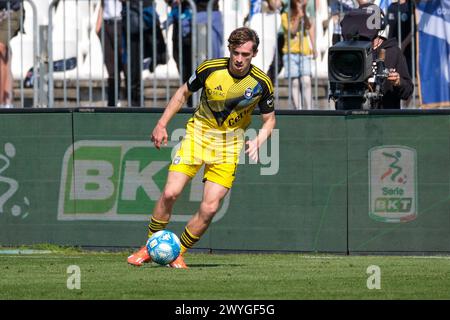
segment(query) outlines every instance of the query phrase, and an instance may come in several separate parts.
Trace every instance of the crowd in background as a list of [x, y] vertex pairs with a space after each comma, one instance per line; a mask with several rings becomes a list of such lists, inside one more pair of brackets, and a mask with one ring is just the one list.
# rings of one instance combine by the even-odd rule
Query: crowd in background
[[[120, 106], [120, 100], [128, 97], [132, 106], [143, 106], [143, 95], [140, 88], [143, 67], [153, 71], [157, 65], [167, 63], [166, 41], [172, 41], [173, 57], [183, 82], [187, 81], [193, 71], [192, 58], [192, 8], [187, 0], [165, 0], [170, 9], [166, 21], [161, 21], [156, 11], [152, 0], [135, 1], [113, 0], [102, 0], [95, 31], [102, 40], [104, 62], [108, 73], [107, 84], [107, 106]], [[279, 13], [281, 18], [281, 26], [276, 37], [276, 51], [267, 72], [274, 83], [275, 78], [281, 76], [289, 80], [290, 93], [294, 109], [312, 110], [312, 67], [317, 55], [315, 9], [321, 0], [249, 0], [250, 12], [242, 23], [251, 26], [252, 18], [259, 13]], [[20, 0], [10, 0], [7, 5], [6, 0], [0, 0], [0, 107], [12, 107], [12, 82], [10, 68], [10, 54], [8, 43], [19, 31], [18, 14]], [[411, 22], [413, 16], [413, 0], [400, 0], [388, 7], [386, 15], [389, 27], [384, 36], [387, 39], [394, 38], [399, 39], [399, 46], [406, 59], [410, 76], [412, 71]], [[357, 8], [369, 0], [328, 0], [329, 19], [333, 26], [332, 45], [343, 40], [340, 23], [346, 13]], [[224, 39], [223, 18], [222, 13], [219, 9], [219, 0], [212, 2], [212, 51], [208, 57], [215, 58], [223, 56]], [[198, 25], [207, 23], [207, 10], [208, 0], [194, 0], [197, 11], [196, 19]], [[173, 24], [172, 39], [165, 39], [163, 31]], [[125, 76], [125, 90], [121, 90], [120, 73]], [[145, 64], [139, 63], [142, 52], [149, 63]], [[323, 29], [328, 27], [327, 21], [323, 21]], [[143, 14], [141, 27], [140, 12]], [[187, 104], [192, 107], [192, 99]]]

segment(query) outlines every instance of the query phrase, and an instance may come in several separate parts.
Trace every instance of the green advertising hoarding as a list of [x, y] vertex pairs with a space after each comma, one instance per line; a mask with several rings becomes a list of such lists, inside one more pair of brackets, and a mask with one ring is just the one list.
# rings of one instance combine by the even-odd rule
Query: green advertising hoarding
[[56, 216], [61, 174], [61, 157], [67, 148], [71, 146], [73, 141], [72, 126], [72, 114], [68, 112], [51, 113], [45, 112], [41, 113], [0, 113], [0, 245], [53, 242], [57, 243], [64, 239], [66, 227], [58, 221]]
[[366, 116], [347, 117], [349, 152], [348, 160], [349, 170], [349, 200], [348, 205], [349, 229], [349, 251], [354, 252], [448, 252], [450, 248], [450, 121], [449, 115], [403, 116], [372, 115]]
[[[432, 252], [450, 251], [450, 117], [446, 115], [366, 115], [336, 114], [331, 112], [322, 114], [285, 114], [277, 116], [277, 130], [260, 152], [260, 163], [255, 164], [242, 154], [233, 187], [223, 201], [210, 227], [195, 247], [208, 249], [340, 252]], [[172, 155], [185, 131], [184, 126], [190, 114], [178, 114], [168, 127], [169, 143], [158, 151], [148, 139], [161, 114], [149, 112], [103, 112], [89, 109], [66, 112], [0, 113], [0, 246], [49, 242], [54, 244], [103, 247], [138, 247], [146, 240], [148, 219], [163, 189]], [[197, 210], [202, 198], [202, 173], [199, 173], [185, 189], [175, 205], [169, 229], [179, 234], [192, 214]], [[247, 138], [255, 137], [261, 125], [260, 116], [255, 115], [253, 123], [246, 133]]]
[[[260, 164], [251, 164], [248, 158], [242, 157], [234, 187], [224, 199], [209, 230], [198, 243], [198, 247], [219, 249], [250, 250], [312, 250], [345, 251], [346, 245], [345, 229], [346, 225], [345, 175], [346, 161], [345, 153], [330, 153], [335, 147], [346, 148], [344, 118], [339, 121], [334, 117], [308, 117], [303, 119], [286, 117], [284, 128], [277, 131], [269, 142]], [[91, 221], [87, 228], [95, 224], [103, 225], [101, 233], [94, 234], [92, 241], [96, 239], [113, 240], [103, 245], [137, 245], [143, 241], [149, 216], [163, 188], [171, 158], [184, 131], [185, 124], [190, 114], [179, 114], [169, 126], [169, 145], [157, 151], [148, 138], [158, 118], [158, 114], [146, 114], [138, 116], [134, 114], [74, 113], [74, 155], [66, 155], [66, 159], [73, 157], [75, 170], [69, 165], [62, 171], [67, 173], [62, 179], [67, 187], [64, 193], [64, 204], [59, 207], [59, 219], [63, 221]], [[176, 203], [169, 228], [180, 234], [190, 217], [199, 207], [202, 197], [202, 173], [199, 173], [187, 187]], [[331, 154], [342, 170], [324, 172]], [[255, 123], [247, 132], [248, 137], [256, 136], [260, 123], [256, 115]], [[313, 129], [322, 132], [318, 135], [313, 133]], [[332, 236], [334, 241], [327, 241]], [[72, 180], [66, 178], [73, 176]]]
[[[227, 249], [239, 247], [243, 249], [318, 251], [346, 252], [346, 177], [347, 173], [346, 158], [345, 119], [341, 117], [328, 116], [278, 116], [277, 125], [278, 130], [269, 143], [273, 157], [270, 164], [263, 166], [247, 163], [239, 166], [236, 181], [231, 193], [230, 207], [222, 223], [213, 224], [211, 233], [212, 247]], [[261, 124], [257, 117], [251, 127], [258, 129]], [[264, 174], [263, 169], [272, 168], [271, 174]]]

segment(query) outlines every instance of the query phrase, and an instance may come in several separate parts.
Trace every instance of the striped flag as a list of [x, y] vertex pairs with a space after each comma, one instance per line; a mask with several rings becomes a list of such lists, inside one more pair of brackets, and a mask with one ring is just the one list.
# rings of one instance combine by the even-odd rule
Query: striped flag
[[422, 1], [417, 3], [416, 8], [418, 39], [418, 65], [419, 87], [419, 92], [422, 108], [437, 108], [450, 107], [450, 5], [450, 1], [446, 0], [434, 0], [432, 1]]

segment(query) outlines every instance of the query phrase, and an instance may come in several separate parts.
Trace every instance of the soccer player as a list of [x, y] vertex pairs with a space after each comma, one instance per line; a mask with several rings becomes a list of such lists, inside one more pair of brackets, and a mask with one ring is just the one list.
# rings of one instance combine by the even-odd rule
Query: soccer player
[[[168, 142], [167, 125], [193, 92], [203, 89], [197, 109], [187, 123], [185, 136], [170, 166], [166, 185], [155, 207], [149, 226], [149, 237], [154, 233], [165, 228], [169, 222], [173, 206], [183, 189], [204, 164], [204, 184], [203, 197], [199, 209], [188, 222], [180, 238], [181, 246], [181, 253], [177, 259], [168, 266], [176, 268], [187, 268], [182, 255], [197, 242], [207, 229], [218, 209], [221, 201], [225, 197], [232, 185], [234, 179], [240, 152], [244, 144], [244, 130], [249, 126], [253, 109], [258, 106], [261, 114], [263, 124], [256, 138], [246, 142], [246, 152], [252, 160], [258, 161], [258, 150], [271, 134], [276, 122], [274, 108], [273, 87], [269, 77], [251, 63], [258, 51], [259, 39], [255, 31], [246, 27], [233, 30], [228, 40], [229, 58], [223, 58], [208, 60], [200, 64], [188, 81], [179, 88], [169, 102], [164, 112], [152, 132], [151, 139], [157, 149]], [[128, 257], [127, 262], [138, 267], [152, 260], [144, 246]]]

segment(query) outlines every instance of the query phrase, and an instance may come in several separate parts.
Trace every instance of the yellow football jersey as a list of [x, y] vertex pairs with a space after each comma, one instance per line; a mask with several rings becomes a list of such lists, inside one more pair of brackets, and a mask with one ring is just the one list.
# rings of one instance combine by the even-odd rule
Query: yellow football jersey
[[200, 101], [193, 115], [194, 120], [209, 128], [225, 131], [240, 129], [244, 130], [250, 125], [252, 112], [257, 105], [262, 114], [274, 112], [273, 86], [269, 77], [262, 71], [254, 65], [251, 66], [247, 74], [241, 77], [234, 76], [230, 73], [228, 68], [229, 58], [219, 58], [206, 61], [199, 65], [195, 72], [187, 82], [188, 88], [192, 93], [202, 88]]
[[176, 153], [169, 170], [183, 173], [191, 177], [195, 176], [201, 166], [205, 163], [205, 171], [203, 179], [217, 183], [227, 188], [231, 188], [234, 180], [240, 153], [244, 143], [244, 130], [250, 125], [252, 112], [257, 105], [261, 113], [266, 114], [274, 111], [273, 90], [271, 80], [259, 69], [252, 65], [246, 75], [238, 78], [230, 74], [228, 67], [229, 57], [204, 61], [196, 70], [187, 83], [188, 89], [192, 92], [202, 89], [200, 100], [194, 114], [188, 122], [186, 128], [186, 134]]

